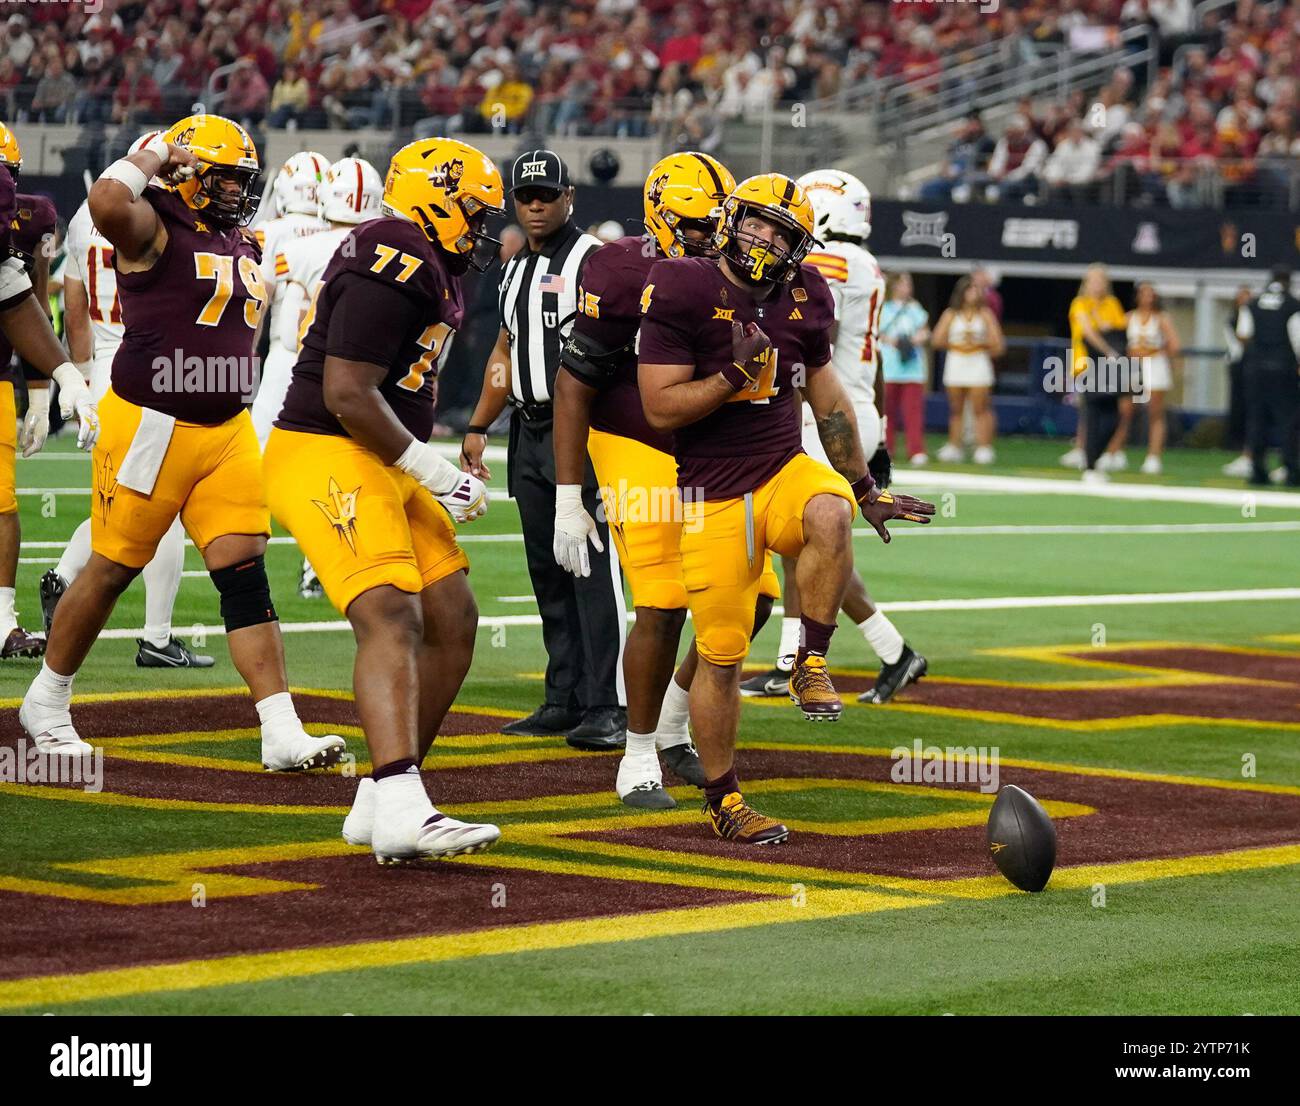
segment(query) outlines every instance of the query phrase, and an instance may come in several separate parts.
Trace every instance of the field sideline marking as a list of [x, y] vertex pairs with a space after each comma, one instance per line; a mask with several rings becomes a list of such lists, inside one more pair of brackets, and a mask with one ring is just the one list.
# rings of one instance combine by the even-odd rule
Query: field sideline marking
[[[942, 599], [878, 603], [878, 609], [890, 613], [919, 613], [1086, 607], [1096, 605], [1117, 606], [1294, 600], [1300, 598], [1300, 588], [1293, 587], [1153, 593], [1117, 593], [1093, 595], [1060, 595], [993, 597], [969, 599]], [[342, 619], [304, 622], [279, 622], [281, 633], [351, 632], [351, 624]], [[541, 615], [480, 615], [479, 628], [541, 626]], [[134, 639], [142, 636], [143, 628], [114, 628], [101, 631], [98, 639]], [[224, 625], [189, 627], [186, 633], [202, 633], [209, 636], [224, 636]], [[773, 607], [772, 615], [780, 616], [783, 607]], [[630, 611], [627, 621], [632, 622], [635, 616]]]
[[[30, 977], [0, 983], [0, 1008], [31, 1007], [41, 1008], [154, 993], [176, 992], [414, 964], [426, 964], [525, 953], [825, 919], [942, 904], [944, 899], [900, 896], [812, 886], [805, 889], [804, 905], [796, 908], [788, 895], [766, 901], [502, 927], [441, 936], [406, 938], [228, 956], [147, 966]], [[1118, 884], [1300, 865], [1300, 846], [1294, 845], [1150, 861], [1128, 862], [1059, 869], [1053, 876], [1053, 890], [1075, 890], [1100, 883]]]

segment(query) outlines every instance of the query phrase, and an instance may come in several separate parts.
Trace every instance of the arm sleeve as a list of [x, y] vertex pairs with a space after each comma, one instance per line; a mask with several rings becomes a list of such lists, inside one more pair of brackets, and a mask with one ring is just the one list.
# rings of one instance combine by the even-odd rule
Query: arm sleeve
[[331, 279], [341, 283], [334, 294], [326, 340], [326, 355], [388, 368], [397, 363], [409, 332], [420, 323], [421, 313], [416, 301], [386, 282], [369, 280], [354, 272], [343, 272]]

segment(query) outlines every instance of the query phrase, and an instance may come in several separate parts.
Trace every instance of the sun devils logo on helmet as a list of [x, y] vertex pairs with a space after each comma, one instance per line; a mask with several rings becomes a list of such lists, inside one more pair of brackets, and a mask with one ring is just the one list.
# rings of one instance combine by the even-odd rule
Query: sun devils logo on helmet
[[182, 147], [190, 145], [193, 141], [196, 129], [192, 126], [180, 132], [176, 137], [174, 144]]
[[650, 203], [657, 206], [661, 201], [665, 187], [668, 181], [668, 174], [664, 173], [655, 178], [649, 185], [647, 191], [647, 197]]

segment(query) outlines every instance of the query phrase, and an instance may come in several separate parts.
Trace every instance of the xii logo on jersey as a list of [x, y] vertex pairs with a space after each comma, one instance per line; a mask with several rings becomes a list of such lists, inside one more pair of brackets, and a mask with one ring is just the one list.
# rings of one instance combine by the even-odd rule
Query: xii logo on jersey
[[343, 492], [335, 478], [330, 476], [328, 488], [328, 501], [313, 500], [314, 504], [319, 508], [340, 539], [346, 541], [351, 551], [356, 554], [356, 545], [355, 541], [357, 529], [356, 512], [356, 501], [360, 490], [360, 486], [347, 493]]
[[733, 321], [735, 308], [723, 308], [715, 305], [713, 319], [716, 320]]

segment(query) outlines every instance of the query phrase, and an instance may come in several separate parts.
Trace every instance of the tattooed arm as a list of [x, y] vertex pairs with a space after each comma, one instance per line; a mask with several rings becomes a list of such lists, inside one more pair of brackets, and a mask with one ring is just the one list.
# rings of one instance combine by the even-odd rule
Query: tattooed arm
[[833, 369], [830, 364], [811, 370], [802, 389], [804, 397], [813, 410], [820, 439], [832, 467], [852, 483], [862, 478], [867, 471], [867, 464], [862, 448], [853, 406]]

